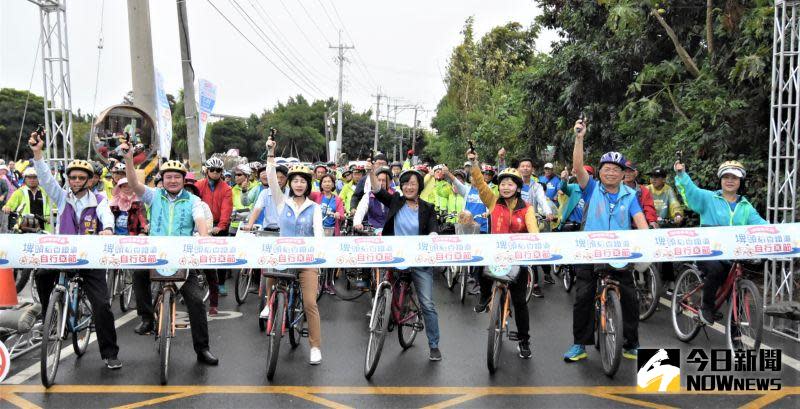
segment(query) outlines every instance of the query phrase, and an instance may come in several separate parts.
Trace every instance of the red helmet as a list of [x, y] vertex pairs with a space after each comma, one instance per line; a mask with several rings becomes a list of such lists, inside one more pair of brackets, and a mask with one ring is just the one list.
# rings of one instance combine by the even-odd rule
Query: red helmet
[[418, 165], [415, 169], [421, 172], [428, 173], [429, 171], [428, 167], [424, 165]]
[[490, 173], [493, 175], [495, 174], [495, 170], [493, 166], [489, 165], [485, 165], [481, 166], [481, 172], [484, 173]]
[[592, 166], [588, 165], [584, 165], [584, 169], [591, 175], [594, 175], [594, 170]]

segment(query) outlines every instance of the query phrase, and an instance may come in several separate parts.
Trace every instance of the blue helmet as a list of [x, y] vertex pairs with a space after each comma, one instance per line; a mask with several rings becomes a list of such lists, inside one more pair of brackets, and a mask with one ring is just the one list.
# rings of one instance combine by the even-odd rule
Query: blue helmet
[[626, 159], [623, 154], [618, 152], [612, 151], [603, 154], [600, 160], [599, 168], [603, 166], [604, 164], [608, 163], [612, 163], [619, 166], [624, 170], [624, 169], [628, 168]]

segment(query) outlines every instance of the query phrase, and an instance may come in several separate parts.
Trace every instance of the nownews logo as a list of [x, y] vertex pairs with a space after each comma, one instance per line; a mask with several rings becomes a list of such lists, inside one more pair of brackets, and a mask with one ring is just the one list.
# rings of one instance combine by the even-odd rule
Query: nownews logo
[[680, 349], [639, 349], [638, 353], [637, 364], [638, 371], [637, 376], [637, 386], [640, 391], [657, 392], [676, 392], [680, 391]]
[[[767, 350], [761, 349], [758, 354], [751, 350], [738, 350], [733, 353], [728, 349], [712, 349], [710, 355], [703, 349], [693, 349], [689, 354], [686, 361], [687, 365], [694, 365], [697, 373], [687, 375], [686, 382], [687, 390], [710, 391], [714, 390], [725, 391], [755, 391], [780, 390], [782, 386], [780, 376], [782, 350]], [[777, 372], [777, 377], [766, 375], [773, 375]], [[736, 372], [735, 376], [729, 372]]]

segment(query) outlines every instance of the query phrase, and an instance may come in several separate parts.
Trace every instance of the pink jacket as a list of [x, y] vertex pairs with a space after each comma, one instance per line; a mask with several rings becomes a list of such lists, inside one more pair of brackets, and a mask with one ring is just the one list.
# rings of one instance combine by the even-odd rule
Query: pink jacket
[[[338, 196], [334, 194], [336, 205], [336, 209], [335, 213], [339, 214], [343, 217], [345, 213], [344, 206], [342, 200]], [[323, 196], [322, 192], [310, 192], [309, 198], [317, 204], [321, 204]], [[340, 233], [340, 220], [335, 218], [334, 231], [334, 235], [339, 237]]]

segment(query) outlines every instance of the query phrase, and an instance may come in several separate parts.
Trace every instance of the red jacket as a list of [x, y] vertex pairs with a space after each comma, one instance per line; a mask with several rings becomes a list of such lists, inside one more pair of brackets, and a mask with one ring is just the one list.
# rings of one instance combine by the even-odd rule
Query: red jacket
[[497, 202], [491, 212], [490, 218], [491, 226], [491, 234], [528, 233], [526, 222], [526, 215], [529, 206], [522, 200], [517, 200], [516, 208], [511, 212], [504, 202]]
[[645, 218], [648, 223], [654, 223], [658, 221], [658, 217], [654, 205], [654, 201], [651, 192], [644, 186], [637, 184], [636, 191], [637, 189], [637, 197], [642, 208]]
[[201, 199], [209, 206], [213, 215], [214, 226], [223, 231], [227, 231], [230, 224], [233, 207], [231, 187], [221, 179], [217, 182], [213, 191], [210, 189], [208, 179], [202, 179], [195, 184], [199, 191]]

